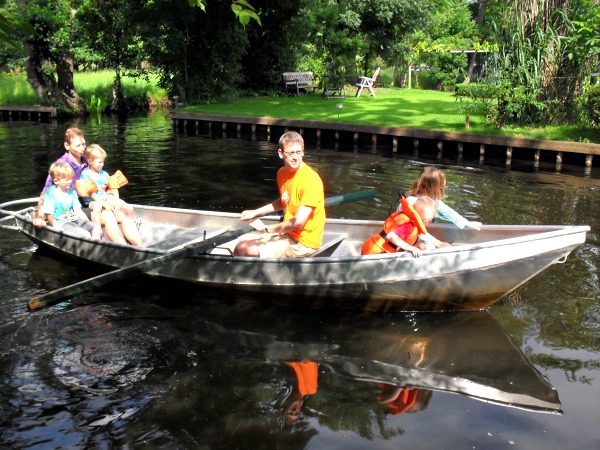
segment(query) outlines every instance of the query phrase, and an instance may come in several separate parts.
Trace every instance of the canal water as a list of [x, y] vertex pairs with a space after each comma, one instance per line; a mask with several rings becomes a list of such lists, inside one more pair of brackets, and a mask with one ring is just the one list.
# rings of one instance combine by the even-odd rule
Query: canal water
[[[26, 304], [31, 297], [98, 274], [95, 267], [78, 265], [43, 252], [15, 232], [0, 229], [0, 448], [94, 448], [385, 449], [389, 448], [500, 449], [600, 449], [600, 305], [599, 270], [600, 176], [582, 177], [514, 165], [512, 171], [492, 161], [419, 160], [401, 151], [396, 155], [365, 149], [338, 149], [307, 140], [305, 160], [323, 176], [327, 197], [376, 187], [377, 199], [329, 208], [330, 217], [385, 219], [397, 189], [407, 189], [425, 163], [443, 168], [448, 180], [448, 203], [468, 218], [491, 224], [586, 224], [592, 227], [586, 243], [573, 252], [566, 262], [549, 268], [485, 312], [462, 314], [387, 314], [293, 310], [247, 305], [193, 288], [135, 277], [35, 313], [27, 313]], [[131, 182], [120, 191], [127, 202], [220, 211], [243, 211], [276, 198], [275, 173], [281, 163], [276, 156], [276, 136], [259, 136], [254, 140], [218, 135], [193, 136], [174, 132], [163, 113], [120, 120], [109, 118], [54, 124], [18, 122], [0, 124], [0, 202], [38, 196], [48, 167], [61, 153], [63, 131], [70, 125], [83, 129], [88, 144], [99, 143], [108, 153], [106, 170], [121, 169]]]

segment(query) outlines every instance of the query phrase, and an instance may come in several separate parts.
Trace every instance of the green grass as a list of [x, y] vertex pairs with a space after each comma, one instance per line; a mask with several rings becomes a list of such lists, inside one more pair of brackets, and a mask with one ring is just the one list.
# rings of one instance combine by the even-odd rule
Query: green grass
[[22, 106], [37, 105], [38, 103], [34, 90], [27, 81], [25, 76], [21, 74], [9, 73], [0, 74], [0, 105], [22, 105]]
[[[556, 126], [529, 128], [523, 127], [510, 127], [498, 129], [481, 114], [470, 115], [470, 129], [465, 129], [465, 116], [459, 112], [459, 104], [451, 93], [414, 89], [376, 88], [376, 98], [371, 98], [367, 92], [356, 98], [354, 87], [348, 90], [346, 99], [325, 99], [319, 94], [304, 94], [299, 97], [281, 96], [244, 98], [228, 103], [216, 103], [186, 106], [179, 110], [192, 112], [338, 122], [476, 133], [509, 136], [522, 136], [528, 138], [600, 143], [600, 130], [593, 128], [582, 128], [571, 126]], [[111, 86], [114, 79], [114, 71], [76, 73], [74, 78], [76, 89], [91, 111], [99, 111], [111, 102], [112, 95]], [[34, 105], [38, 103], [32, 88], [27, 82], [24, 73], [0, 75], [0, 105]], [[165, 91], [156, 87], [156, 78], [150, 78], [149, 82], [124, 77], [124, 87], [127, 98], [135, 104], [168, 105], [169, 101]]]
[[359, 98], [354, 97], [355, 89], [351, 88], [347, 93], [347, 99], [325, 99], [319, 94], [302, 94], [298, 97], [277, 97], [245, 98], [228, 103], [193, 105], [180, 108], [181, 111], [220, 114], [337, 122], [463, 132], [509, 136], [520, 136], [529, 138], [586, 142], [600, 142], [600, 132], [596, 129], [584, 129], [572, 126], [560, 126], [529, 128], [523, 127], [498, 129], [481, 114], [470, 115], [470, 129], [465, 129], [465, 116], [459, 112], [459, 105], [452, 93], [427, 90], [392, 88], [376, 88], [376, 98], [371, 98], [368, 93], [363, 92]]
[[[94, 72], [79, 72], [74, 74], [74, 82], [76, 90], [91, 111], [100, 110], [112, 102], [112, 84], [114, 80], [114, 71], [105, 70]], [[26, 80], [25, 74], [21, 73], [0, 74], [0, 105], [35, 105], [39, 104], [33, 89]], [[157, 78], [151, 75], [149, 81], [135, 79], [128, 77], [123, 77], [123, 84], [126, 97], [132, 104], [140, 105], [149, 104], [156, 106], [167, 106], [169, 103], [166, 91], [157, 87]]]

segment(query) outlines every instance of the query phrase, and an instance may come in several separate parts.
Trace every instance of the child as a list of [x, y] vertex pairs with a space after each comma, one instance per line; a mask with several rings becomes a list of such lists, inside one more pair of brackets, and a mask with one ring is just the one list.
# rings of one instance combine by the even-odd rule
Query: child
[[[107, 153], [97, 144], [91, 144], [85, 151], [88, 168], [84, 169], [78, 182], [77, 189], [82, 198], [83, 205], [90, 208], [92, 221], [97, 224], [105, 225], [107, 237], [112, 241], [123, 244], [130, 243], [136, 246], [142, 246], [142, 239], [133, 219], [133, 208], [119, 198], [118, 187], [127, 182], [120, 172], [110, 177], [103, 168]], [[120, 224], [120, 227], [116, 223]]]
[[436, 203], [433, 199], [426, 197], [418, 197], [412, 206], [403, 196], [401, 199], [402, 211], [393, 212], [384, 223], [382, 231], [374, 234], [362, 245], [361, 255], [390, 252], [396, 252], [401, 250], [409, 252], [415, 257], [420, 257], [423, 250], [415, 246], [419, 235], [427, 233], [425, 225], [431, 222], [437, 211], [437, 207]]
[[[426, 166], [411, 187], [406, 193], [408, 202], [412, 204], [416, 201], [417, 197], [425, 196], [429, 197], [437, 202], [437, 217], [450, 222], [462, 229], [468, 227], [477, 230], [481, 230], [482, 222], [469, 221], [463, 217], [442, 201], [446, 196], [444, 191], [446, 184], [446, 177], [442, 171], [432, 166]], [[419, 237], [418, 247], [422, 249], [427, 249], [450, 246], [451, 244], [440, 241], [427, 232]], [[403, 210], [400, 204], [398, 211]]]
[[118, 189], [119, 185], [118, 180], [123, 180], [122, 183], [126, 183], [126, 179], [118, 177], [119, 172], [113, 176], [117, 183], [112, 189], [109, 181], [113, 180], [103, 168], [106, 157], [106, 153], [98, 144], [93, 144], [86, 148], [85, 155], [88, 166], [81, 174], [80, 181], [86, 184], [85, 180], [91, 179], [95, 188], [93, 191], [85, 192], [78, 192], [82, 197], [82, 203], [84, 207], [90, 207], [91, 213], [92, 221], [99, 224], [101, 213], [103, 208], [110, 210], [116, 215], [121, 210], [126, 211], [128, 216], [133, 217], [133, 208], [129, 205], [119, 198], [119, 193]]
[[[86, 161], [83, 155], [86, 147], [86, 142], [82, 131], [77, 128], [68, 128], [65, 132], [63, 145], [66, 152], [55, 162], [64, 162], [69, 164], [73, 171], [73, 184], [78, 180], [82, 172], [87, 166]], [[46, 224], [42, 208], [42, 201], [46, 190], [53, 185], [53, 179], [49, 174], [39, 198], [37, 210], [38, 214], [33, 221], [33, 225], [37, 227], [41, 227]]]
[[74, 172], [71, 166], [65, 162], [56, 162], [50, 166], [49, 173], [53, 181], [53, 185], [46, 190], [43, 197], [42, 208], [43, 213], [50, 226], [62, 229], [66, 232], [76, 235], [81, 235], [81, 230], [85, 230], [86, 236], [90, 236], [95, 239], [100, 239], [102, 235], [102, 230], [100, 225], [95, 224], [90, 221], [82, 210], [76, 191], [71, 186], [73, 178]]

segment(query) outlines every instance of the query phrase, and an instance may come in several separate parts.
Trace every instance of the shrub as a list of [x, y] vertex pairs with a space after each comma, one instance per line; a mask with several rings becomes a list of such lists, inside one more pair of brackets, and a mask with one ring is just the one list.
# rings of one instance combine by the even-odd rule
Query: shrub
[[600, 126], [600, 85], [592, 85], [580, 96], [578, 97], [577, 101], [581, 108], [581, 119], [584, 124], [589, 124], [593, 126]]

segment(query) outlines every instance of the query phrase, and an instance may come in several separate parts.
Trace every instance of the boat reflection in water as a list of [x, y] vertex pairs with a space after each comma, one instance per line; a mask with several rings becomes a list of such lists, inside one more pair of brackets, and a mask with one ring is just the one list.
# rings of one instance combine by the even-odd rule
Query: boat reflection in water
[[[288, 405], [301, 406], [308, 395], [318, 395], [335, 384], [337, 390], [344, 384], [334, 378], [368, 383], [373, 393], [373, 401], [387, 406], [390, 413], [415, 412], [426, 408], [434, 391], [457, 393], [482, 401], [531, 411], [562, 414], [557, 392], [529, 362], [507, 334], [486, 311], [446, 314], [417, 314], [378, 316], [367, 314], [323, 321], [322, 317], [311, 322], [306, 316], [302, 316], [302, 328], [285, 321], [260, 327], [254, 330], [231, 330], [212, 321], [204, 323], [205, 329], [200, 332], [205, 338], [217, 341], [221, 353], [230, 351], [293, 367], [296, 383], [290, 394]], [[245, 323], [229, 315], [227, 323]]]

